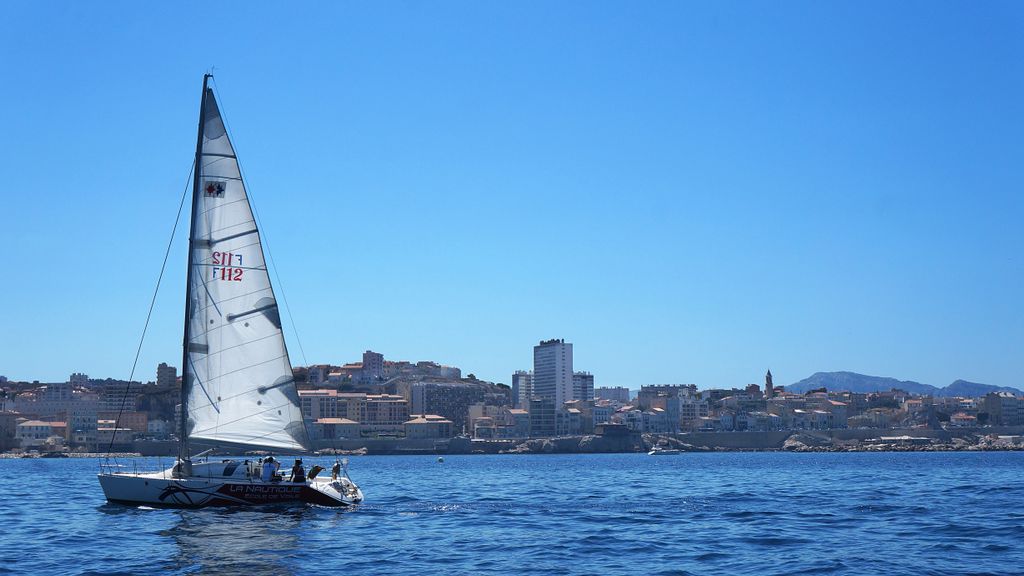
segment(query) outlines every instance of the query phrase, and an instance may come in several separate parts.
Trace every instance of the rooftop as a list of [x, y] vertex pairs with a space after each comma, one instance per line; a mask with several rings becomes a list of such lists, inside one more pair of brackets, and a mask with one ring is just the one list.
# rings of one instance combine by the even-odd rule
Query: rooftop
[[343, 424], [353, 424], [357, 425], [360, 423], [344, 418], [322, 418], [315, 420], [315, 424], [326, 424], [330, 425]]
[[[35, 427], [46, 426], [53, 426], [54, 423], [44, 421], [36, 420], [27, 420], [16, 425], [19, 427], [25, 426], [26, 427], [31, 426]], [[64, 423], [60, 423], [59, 425], [64, 425]]]
[[404, 423], [407, 424], [417, 424], [440, 423], [453, 424], [450, 420], [438, 415], [432, 415], [428, 414], [415, 417]]

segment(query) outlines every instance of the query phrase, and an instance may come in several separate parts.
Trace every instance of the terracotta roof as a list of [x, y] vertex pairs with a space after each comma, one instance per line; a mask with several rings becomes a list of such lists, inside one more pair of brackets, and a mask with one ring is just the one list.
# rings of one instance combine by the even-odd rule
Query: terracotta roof
[[315, 420], [315, 424], [354, 424], [358, 425], [360, 423], [344, 418], [322, 418]]
[[27, 420], [16, 425], [19, 427], [24, 426], [52, 426], [52, 423], [44, 421], [34, 420]]

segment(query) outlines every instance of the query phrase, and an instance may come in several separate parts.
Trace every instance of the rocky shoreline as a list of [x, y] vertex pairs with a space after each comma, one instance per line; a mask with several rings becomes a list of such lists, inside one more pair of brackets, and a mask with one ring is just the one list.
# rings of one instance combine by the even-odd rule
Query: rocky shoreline
[[723, 446], [712, 443], [698, 444], [687, 442], [685, 435], [666, 435], [652, 434], [634, 435], [610, 443], [606, 437], [594, 436], [526, 440], [509, 447], [493, 451], [485, 450], [480, 447], [467, 453], [535, 454], [588, 453], [624, 453], [649, 452], [657, 447], [678, 450], [685, 452], [940, 452], [963, 451], [1024, 451], [1024, 437], [976, 434], [945, 440], [925, 437], [905, 436], [885, 436], [864, 440], [842, 440], [823, 435], [800, 432], [793, 432], [788, 434], [780, 444], [767, 446]]
[[[728, 432], [664, 434], [641, 434], [635, 433], [526, 439], [484, 440], [461, 437], [440, 441], [393, 440], [349, 441], [348, 445], [318, 450], [319, 455], [412, 455], [503, 454], [646, 453], [657, 447], [689, 452], [942, 452], [965, 451], [1024, 451], [1024, 427], [1004, 427], [949, 430], [915, 429], [851, 429], [808, 431]], [[146, 446], [135, 446], [138, 452], [111, 455], [117, 457], [154, 456], [173, 457], [177, 447], [175, 443], [163, 443], [155, 451]], [[0, 453], [0, 458], [51, 457], [101, 458], [108, 455], [101, 453], [73, 453], [29, 455], [19, 453]], [[242, 456], [243, 452], [230, 452], [217, 450], [216, 454]]]
[[907, 437], [892, 437], [887, 441], [882, 440], [886, 437], [881, 437], [876, 441], [835, 441], [805, 434], [794, 434], [783, 443], [782, 451], [801, 452], [938, 452], [961, 451], [1024, 451], [1024, 438], [1017, 436], [1008, 438], [997, 435], [977, 435], [973, 437], [955, 437], [946, 441], [927, 439], [929, 442], [922, 442], [923, 438]]
[[5, 452], [0, 454], [0, 459], [33, 458], [108, 458], [133, 458], [142, 457], [142, 453], [134, 452], [104, 453], [66, 452], [50, 453], [44, 454], [20, 452]]

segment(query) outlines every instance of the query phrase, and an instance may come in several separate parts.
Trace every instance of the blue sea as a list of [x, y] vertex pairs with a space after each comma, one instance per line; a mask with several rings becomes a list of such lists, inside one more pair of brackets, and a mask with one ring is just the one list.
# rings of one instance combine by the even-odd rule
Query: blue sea
[[[105, 503], [96, 479], [97, 461], [82, 459], [0, 460], [0, 574], [236, 574], [240, 575], [391, 574], [884, 574], [889, 575], [1024, 574], [1024, 453], [985, 453], [695, 453], [654, 458], [643, 454], [446, 456], [443, 464], [428, 456], [351, 457], [350, 472], [366, 493], [366, 503], [348, 511], [309, 507], [183, 510], [147, 509]], [[158, 460], [141, 459], [154, 470]]]

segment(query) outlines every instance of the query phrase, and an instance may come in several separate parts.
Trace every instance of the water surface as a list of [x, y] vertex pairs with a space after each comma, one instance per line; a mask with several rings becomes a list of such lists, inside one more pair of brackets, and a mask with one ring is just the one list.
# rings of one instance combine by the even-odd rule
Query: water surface
[[[560, 574], [1024, 574], [1024, 453], [719, 453], [653, 457], [641, 454], [589, 455], [447, 456], [442, 464], [427, 456], [352, 457], [349, 471], [365, 492], [368, 501], [353, 511], [307, 507], [183, 510], [151, 509], [106, 504], [96, 479], [97, 461], [74, 459], [0, 460], [3, 482], [0, 510], [0, 573], [63, 574], [222, 574], [267, 575], [333, 573]], [[159, 467], [152, 458], [139, 464]]]

